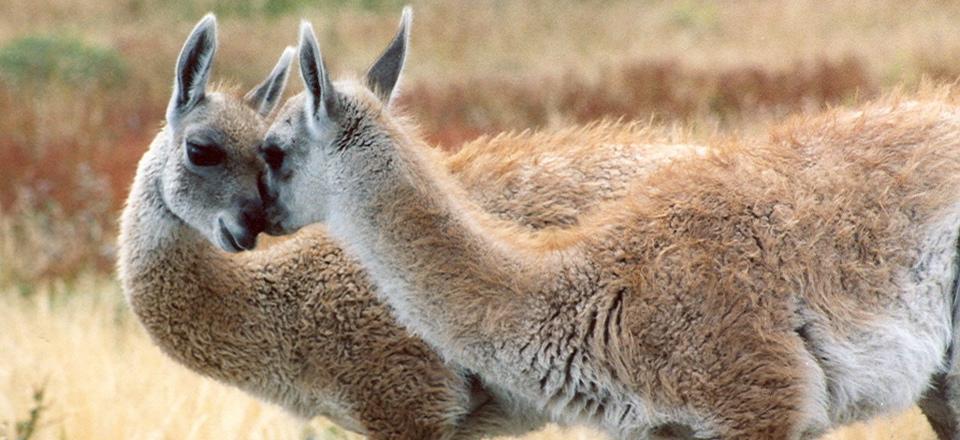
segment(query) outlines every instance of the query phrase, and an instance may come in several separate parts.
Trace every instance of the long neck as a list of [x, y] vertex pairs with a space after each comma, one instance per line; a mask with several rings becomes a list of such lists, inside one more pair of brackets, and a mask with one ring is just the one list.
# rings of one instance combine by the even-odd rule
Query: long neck
[[[530, 324], [532, 298], [526, 286], [529, 272], [525, 262], [528, 258], [497, 237], [498, 232], [490, 226], [499, 223], [473, 206], [427, 148], [396, 136], [392, 142], [407, 143], [401, 148], [388, 150], [400, 152], [392, 161], [400, 165], [378, 174], [381, 187], [349, 188], [337, 195], [328, 225], [329, 231], [349, 248], [376, 282], [378, 294], [393, 306], [401, 322], [431, 343], [446, 356], [472, 368], [488, 367], [489, 357], [482, 355], [493, 347], [523, 343], [510, 335], [524, 334], [522, 330], [515, 327]], [[349, 180], [356, 182], [370, 181], [358, 178]]]
[[[154, 161], [149, 151], [141, 162], [121, 219], [119, 265], [120, 277], [127, 295], [136, 312], [147, 314], [149, 310], [138, 310], [139, 306], [148, 302], [152, 305], [178, 303], [184, 298], [215, 293], [241, 282], [243, 278], [242, 270], [225, 254], [218, 251], [197, 232], [188, 226], [171, 212], [163, 198], [159, 180], [161, 164]], [[222, 280], [235, 280], [225, 284]]]
[[161, 195], [158, 181], [162, 164], [151, 159], [149, 151], [141, 163], [121, 220], [120, 251], [118, 265], [123, 288], [133, 311], [155, 343], [175, 360], [200, 373], [233, 384], [275, 400], [283, 400], [282, 392], [263, 388], [258, 380], [264, 376], [263, 365], [272, 365], [280, 372], [283, 368], [284, 353], [259, 349], [250, 339], [260, 338], [275, 330], [271, 318], [258, 309], [250, 299], [263, 291], [262, 281], [240, 260], [218, 250], [199, 234], [176, 217], [168, 208]]

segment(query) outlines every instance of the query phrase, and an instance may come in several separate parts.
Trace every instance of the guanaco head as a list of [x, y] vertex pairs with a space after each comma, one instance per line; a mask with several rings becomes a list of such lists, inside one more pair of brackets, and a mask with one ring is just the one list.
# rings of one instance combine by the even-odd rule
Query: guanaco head
[[306, 90], [287, 101], [265, 136], [260, 151], [267, 168], [264, 199], [267, 203], [268, 233], [277, 234], [290, 233], [305, 225], [328, 220], [327, 208], [337, 193], [333, 190], [359, 178], [340, 164], [348, 162], [369, 164], [370, 168], [379, 168], [378, 164], [390, 159], [385, 156], [376, 157], [389, 137], [389, 104], [395, 94], [406, 55], [412, 12], [409, 7], [404, 9], [399, 31], [361, 81], [349, 80], [332, 83], [320, 53], [312, 26], [307, 22], [301, 23], [299, 47], [300, 71]]
[[265, 223], [263, 204], [259, 192], [263, 166], [255, 153], [266, 126], [264, 119], [276, 106], [285, 86], [294, 52], [293, 48], [287, 48], [266, 80], [241, 99], [226, 93], [208, 90], [207, 85], [217, 45], [215, 16], [208, 14], [196, 26], [188, 38], [177, 60], [173, 92], [166, 113], [166, 126], [152, 146], [146, 158], [156, 170], [158, 190], [163, 203], [171, 213], [225, 251], [234, 252], [254, 248], [257, 234], [263, 231]]

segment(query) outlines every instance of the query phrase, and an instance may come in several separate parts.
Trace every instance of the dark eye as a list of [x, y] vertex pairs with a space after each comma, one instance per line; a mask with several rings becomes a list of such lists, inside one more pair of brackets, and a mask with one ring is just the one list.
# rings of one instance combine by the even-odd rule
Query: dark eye
[[279, 170], [283, 164], [285, 153], [281, 148], [274, 143], [267, 143], [260, 146], [260, 151], [261, 157], [271, 170]]
[[210, 144], [203, 144], [191, 142], [187, 142], [186, 147], [187, 156], [191, 164], [200, 167], [208, 167], [220, 164], [224, 161], [226, 155], [224, 151], [218, 146]]

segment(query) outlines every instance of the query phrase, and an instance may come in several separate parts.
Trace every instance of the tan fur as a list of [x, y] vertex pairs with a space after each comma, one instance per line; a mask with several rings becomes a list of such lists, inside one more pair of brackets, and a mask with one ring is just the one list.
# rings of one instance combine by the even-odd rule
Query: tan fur
[[[704, 148], [681, 143], [683, 134], [663, 131], [640, 123], [599, 122], [587, 126], [540, 132], [507, 133], [478, 139], [467, 144], [446, 161], [446, 167], [470, 192], [475, 201], [490, 213], [537, 229], [552, 225], [574, 225], [580, 212], [586, 212], [603, 199], [615, 199], [625, 194], [627, 181], [662, 165], [666, 159], [681, 153], [696, 153]], [[479, 191], [474, 188], [495, 186], [498, 191]]]
[[[158, 158], [168, 148], [166, 131], [159, 134], [142, 162], [122, 219], [119, 268], [124, 287], [134, 311], [154, 341], [174, 359], [197, 372], [241, 388], [306, 417], [324, 415], [348, 429], [380, 439], [469, 437], [494, 432], [523, 432], [543, 424], [540, 415], [512, 413], [519, 402], [493, 401], [476, 386], [464, 370], [446, 365], [431, 349], [399, 327], [375, 296], [365, 274], [328, 239], [322, 229], [312, 229], [265, 251], [233, 255], [219, 251], [190, 227], [174, 219], [152, 187]], [[462, 177], [482, 203], [505, 218], [522, 221], [536, 227], [573, 224], [576, 214], [600, 201], [622, 196], [627, 181], [684, 152], [685, 147], [665, 149], [643, 144], [656, 136], [638, 125], [606, 124], [565, 133], [557, 138], [542, 134], [525, 134], [474, 142], [449, 159], [449, 167]], [[216, 93], [227, 105], [209, 124], [230, 127], [237, 148], [230, 153], [246, 161], [255, 161], [253, 147], [259, 140], [261, 121], [228, 94]], [[488, 155], [510, 155], [511, 161], [489, 160]], [[158, 215], [166, 217], [166, 225], [156, 224]]]
[[677, 160], [641, 179], [624, 201], [614, 201], [579, 219], [581, 225], [568, 230], [533, 232], [506, 224], [482, 210], [440, 164], [437, 154], [425, 146], [361, 83], [337, 82], [337, 109], [308, 150], [315, 158], [290, 166], [322, 165], [322, 179], [270, 183], [281, 196], [277, 201], [292, 217], [275, 219], [283, 229], [290, 218], [302, 221], [307, 205], [297, 204], [296, 190], [330, 194], [314, 200], [330, 232], [358, 257], [401, 322], [450, 359], [480, 374], [483, 379], [540, 404], [560, 421], [591, 423], [621, 437], [674, 436], [704, 438], [796, 439], [818, 436], [831, 427], [902, 409], [928, 396], [930, 380], [946, 377], [946, 410], [954, 412], [938, 430], [944, 438], [956, 437], [955, 363], [945, 358], [951, 341], [960, 203], [960, 112], [956, 98], [922, 93], [910, 101], [888, 100], [784, 124], [768, 141], [724, 141], [704, 157]]

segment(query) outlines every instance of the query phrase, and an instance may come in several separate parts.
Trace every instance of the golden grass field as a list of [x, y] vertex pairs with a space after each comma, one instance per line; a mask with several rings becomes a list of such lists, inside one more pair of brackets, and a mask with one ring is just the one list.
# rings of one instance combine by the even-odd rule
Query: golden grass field
[[[208, 9], [218, 12], [220, 44], [213, 77], [250, 88], [265, 75], [284, 46], [294, 43], [300, 16], [313, 20], [328, 63], [335, 73], [362, 70], [394, 32], [403, 0], [0, 0], [0, 439], [178, 439], [237, 438], [318, 439], [357, 438], [318, 419], [305, 424], [234, 389], [201, 377], [172, 362], [152, 345], [127, 308], [113, 273], [116, 219], [137, 161], [161, 123], [177, 52], [190, 28]], [[830, 105], [850, 105], [896, 88], [911, 90], [923, 79], [952, 83], [960, 74], [960, 2], [875, 0], [671, 1], [532, 0], [523, 2], [449, 0], [414, 2], [413, 44], [401, 98], [431, 141], [448, 150], [481, 134], [525, 128], [551, 128], [621, 117], [677, 125], [705, 139], [716, 133], [762, 134], [766, 125], [791, 113], [816, 112]], [[830, 434], [829, 439], [933, 439], [933, 434], [916, 409]], [[549, 429], [526, 438], [546, 440], [598, 438], [592, 431]], [[290, 89], [299, 90], [299, 78], [294, 74]]]
[[[359, 438], [318, 419], [308, 424], [287, 415], [277, 407], [260, 402], [235, 389], [199, 376], [176, 364], [154, 347], [126, 308], [118, 285], [98, 277], [83, 277], [70, 286], [59, 286], [36, 294], [28, 299], [13, 291], [0, 292], [0, 321], [4, 326], [0, 342], [0, 439], [17, 439], [17, 424], [29, 421], [31, 409], [41, 407], [34, 437], [38, 439], [346, 439]], [[829, 440], [895, 439], [900, 440], [934, 439], [933, 434], [917, 410], [873, 423], [851, 427], [828, 436]], [[523, 437], [530, 440], [587, 439], [604, 438], [586, 429], [567, 430], [550, 429]], [[38, 403], [33, 394], [42, 388], [44, 398]], [[51, 294], [57, 289], [70, 289], [69, 294]]]

